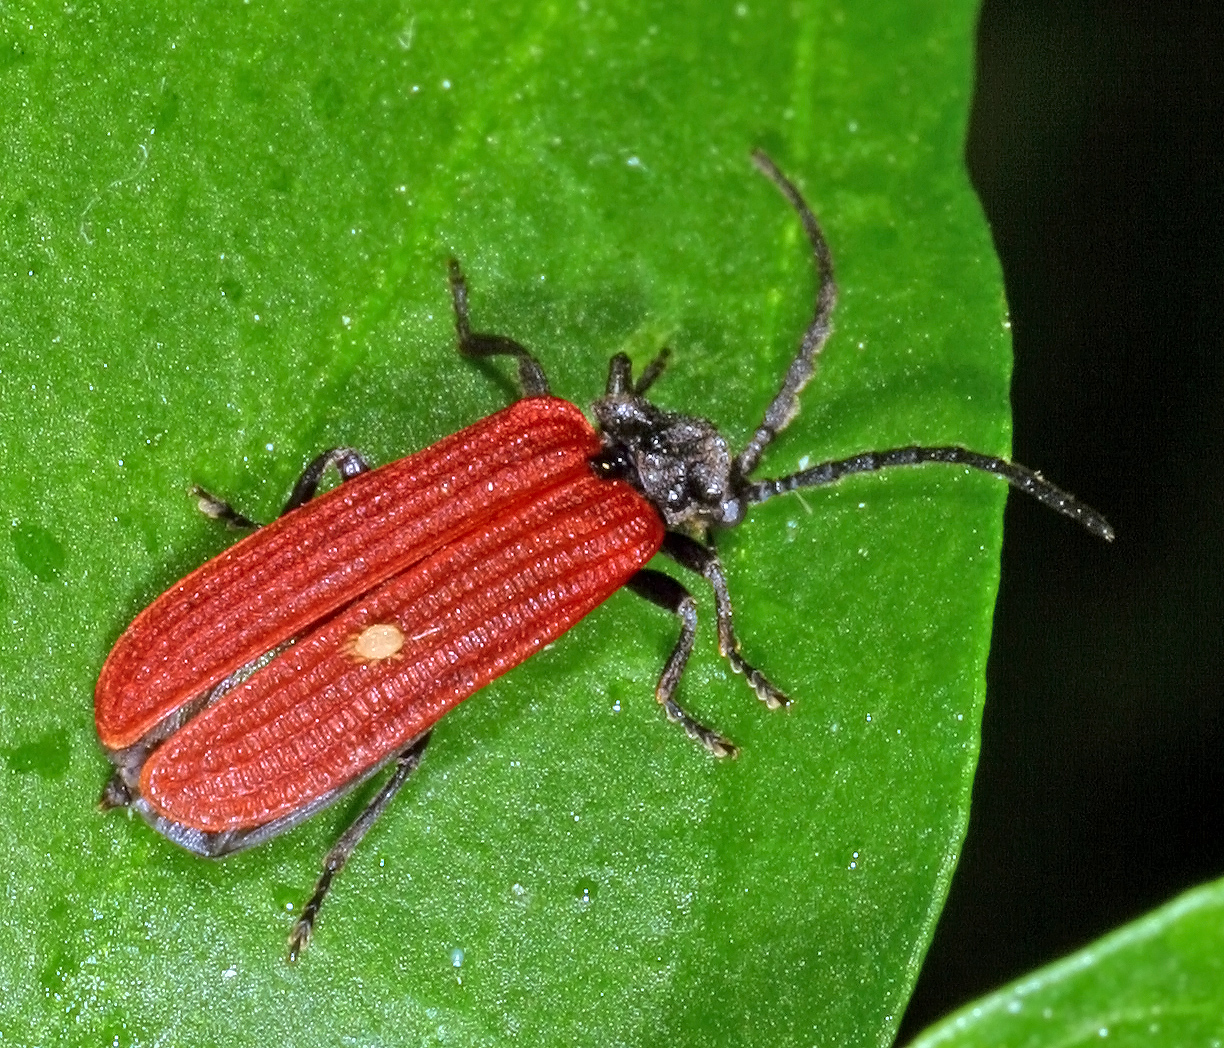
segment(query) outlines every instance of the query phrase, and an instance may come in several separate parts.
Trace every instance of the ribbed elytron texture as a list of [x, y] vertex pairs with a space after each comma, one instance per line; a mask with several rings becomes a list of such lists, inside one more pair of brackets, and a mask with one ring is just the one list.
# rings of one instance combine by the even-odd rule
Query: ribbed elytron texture
[[136, 743], [168, 714], [273, 647], [297, 635], [382, 582], [478, 526], [532, 500], [566, 478], [589, 474], [588, 457], [599, 450], [599, 439], [576, 406], [553, 397], [534, 397], [521, 401], [409, 457], [361, 475], [278, 519], [187, 576], [144, 610], [117, 642], [100, 674], [95, 697], [96, 726], [102, 745], [114, 751]]
[[[378, 587], [300, 640], [173, 735], [146, 761], [139, 792], [157, 812], [180, 824], [208, 831], [255, 827], [296, 810], [367, 771], [397, 751], [462, 700], [560, 635], [614, 592], [658, 550], [663, 540], [663, 523], [645, 500], [626, 484], [598, 479], [586, 469], [559, 485], [517, 503]], [[400, 653], [377, 662], [361, 662], [351, 652], [351, 641], [367, 626], [389, 623], [398, 627], [407, 639]]]

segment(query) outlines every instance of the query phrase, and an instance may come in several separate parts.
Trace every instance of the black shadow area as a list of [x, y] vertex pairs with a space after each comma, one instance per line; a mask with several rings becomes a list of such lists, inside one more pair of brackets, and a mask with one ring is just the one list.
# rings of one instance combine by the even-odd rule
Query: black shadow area
[[1199, 882], [1224, 874], [1224, 385], [1224, 4], [985, 0], [979, 28], [978, 79], [967, 152], [970, 170], [992, 227], [1006, 277], [1015, 346], [1015, 456], [1100, 508], [1117, 528], [1118, 541], [1106, 548], [1034, 504], [1014, 498], [1008, 505], [1001, 589], [989, 668], [983, 744], [969, 832], [947, 906], [900, 1033], [903, 1043], [950, 1009], [1083, 945]]

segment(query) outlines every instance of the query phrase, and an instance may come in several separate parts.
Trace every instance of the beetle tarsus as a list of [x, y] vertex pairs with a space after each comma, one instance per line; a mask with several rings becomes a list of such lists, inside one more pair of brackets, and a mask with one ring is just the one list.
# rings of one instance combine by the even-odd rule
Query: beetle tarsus
[[98, 808], [102, 811], [107, 811], [116, 808], [129, 806], [133, 800], [132, 792], [124, 781], [120, 771], [116, 771], [107, 782], [98, 800]]
[[329, 889], [335, 870], [327, 869], [319, 879], [311, 898], [303, 908], [302, 913], [295, 921], [288, 939], [288, 947], [287, 960], [291, 963], [296, 962], [308, 946], [313, 930], [314, 923], [323, 900]]
[[227, 502], [218, 498], [196, 484], [189, 489], [189, 495], [196, 500], [199, 511], [210, 518], [222, 522], [231, 530], [257, 529], [260, 525], [237, 511]]
[[725, 737], [692, 718], [673, 698], [656, 695], [663, 708], [668, 720], [681, 726], [688, 736], [701, 744], [714, 756], [720, 758], [737, 758], [740, 750]]
[[775, 710], [789, 706], [792, 701], [790, 697], [774, 685], [761, 672], [745, 662], [737, 656], [728, 658], [734, 671], [744, 673], [745, 679], [760, 701], [764, 703], [768, 709]]

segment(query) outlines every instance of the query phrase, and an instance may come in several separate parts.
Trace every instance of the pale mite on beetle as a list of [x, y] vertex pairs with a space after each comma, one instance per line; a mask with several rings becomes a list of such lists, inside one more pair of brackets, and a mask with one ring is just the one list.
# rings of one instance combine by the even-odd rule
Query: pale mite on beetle
[[346, 646], [346, 650], [354, 659], [366, 661], [376, 661], [396, 657], [404, 646], [405, 638], [401, 630], [393, 623], [378, 623], [369, 626], [359, 633], [352, 636]]
[[[819, 275], [815, 312], [781, 386], [747, 445], [737, 455], [711, 422], [657, 408], [643, 397], [666, 365], [665, 348], [634, 382], [629, 358], [620, 352], [611, 359], [606, 392], [592, 407], [601, 430], [587, 462], [594, 475], [615, 485], [623, 481], [643, 498], [664, 530], [623, 555], [626, 568], [609, 569], [587, 592], [592, 600], [614, 581], [680, 617], [682, 630], [659, 678], [655, 695], [667, 715], [715, 756], [735, 756], [734, 744], [685, 713], [674, 696], [696, 637], [696, 605], [687, 590], [669, 575], [641, 566], [657, 550], [708, 580], [714, 592], [719, 650], [770, 709], [788, 704], [788, 697], [740, 655], [726, 581], [712, 538], [714, 530], [739, 525], [750, 506], [787, 491], [833, 483], [845, 475], [925, 462], [955, 463], [996, 475], [1108, 541], [1114, 533], [1102, 516], [1024, 467], [959, 447], [905, 447], [833, 460], [779, 479], [751, 480], [764, 449], [798, 412], [798, 399], [829, 336], [836, 293], [831, 256], [817, 220], [798, 191], [765, 154], [757, 150], [752, 160], [789, 201], [804, 225]], [[102, 807], [132, 805], [158, 832], [195, 853], [215, 858], [262, 843], [324, 807], [390, 763], [396, 764], [392, 776], [324, 858], [324, 871], [289, 935], [290, 959], [295, 959], [309, 941], [315, 918], [332, 881], [365, 833], [418, 765], [434, 722], [445, 713], [420, 713], [412, 737], [401, 739], [338, 786], [308, 796], [298, 808], [217, 831], [163, 813], [143, 792], [160, 748], [185, 736], [198, 717], [258, 678], [262, 682], [326, 632], [328, 623], [371, 606], [401, 578], [410, 581], [440, 556], [461, 560], [474, 550], [486, 518], [477, 517], [446, 543], [386, 574], [369, 577], [349, 604], [326, 606], [300, 632], [277, 639], [256, 657], [172, 708], [150, 728], [130, 733], [112, 691], [130, 692], [149, 667], [130, 668], [126, 642], [141, 628], [167, 631], [193, 608], [173, 587], [141, 614], [116, 644], [98, 681], [98, 729], [116, 770], [101, 797]], [[371, 677], [397, 672], [430, 652], [429, 639], [444, 631], [441, 623], [423, 622], [417, 631], [383, 616], [360, 621], [336, 644], [346, 664]], [[465, 281], [457, 262], [451, 260], [450, 283], [460, 352], [470, 356], [508, 355], [516, 358], [524, 404], [538, 403], [541, 417], [577, 410], [551, 397], [543, 369], [527, 349], [507, 337], [471, 332]], [[369, 474], [365, 460], [351, 448], [335, 448], [320, 455], [302, 473], [282, 515], [326, 502], [336, 520], [345, 511], [348, 483], [312, 503], [323, 473], [334, 466], [344, 483]], [[551, 512], [554, 493], [527, 487], [494, 503], [488, 521], [508, 528], [529, 511]], [[499, 433], [514, 409], [507, 409], [377, 473], [414, 461], [447, 464], [454, 438]], [[255, 524], [203, 489], [192, 489], [203, 513], [241, 528]], [[570, 628], [586, 611], [560, 614], [532, 626], [543, 635]], [[544, 459], [526, 461], [524, 477], [546, 469]], [[228, 556], [228, 550], [188, 578], [201, 577]], [[328, 522], [332, 518], [306, 510], [299, 520]], [[104, 741], [125, 731], [134, 735], [110, 747]], [[426, 701], [405, 697], [400, 713]], [[527, 653], [497, 670], [495, 677], [526, 657]], [[576, 492], [593, 482], [573, 479]], [[237, 551], [267, 529], [231, 548]], [[484, 503], [464, 503], [475, 513]]]

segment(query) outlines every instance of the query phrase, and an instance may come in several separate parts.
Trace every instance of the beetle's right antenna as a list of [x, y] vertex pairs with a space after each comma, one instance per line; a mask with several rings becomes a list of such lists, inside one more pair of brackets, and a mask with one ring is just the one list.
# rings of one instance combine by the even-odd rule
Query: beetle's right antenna
[[791, 362], [782, 385], [750, 441], [736, 459], [736, 466], [740, 476], [746, 477], [755, 469], [764, 450], [779, 432], [785, 428], [798, 412], [798, 396], [814, 373], [816, 358], [832, 332], [831, 317], [836, 301], [837, 291], [831, 254], [818, 221], [797, 188], [762, 150], [756, 149], [751, 154], [752, 162], [779, 190], [799, 215], [813, 252], [819, 282], [814, 315], [803, 336], [798, 354]]
[[892, 468], [938, 462], [962, 465], [994, 475], [1055, 511], [1074, 520], [1095, 536], [1106, 541], [1113, 541], [1116, 532], [1101, 514], [1069, 493], [1059, 488], [1034, 471], [1005, 459], [976, 452], [957, 446], [924, 447], [910, 446], [882, 451], [864, 452], [846, 459], [825, 462], [786, 477], [747, 482], [744, 495], [748, 504], [756, 504], [781, 494], [803, 488], [822, 486], [834, 483], [846, 476]]

